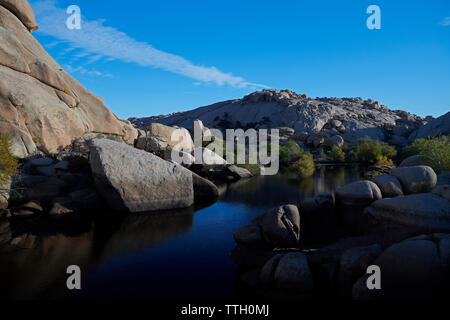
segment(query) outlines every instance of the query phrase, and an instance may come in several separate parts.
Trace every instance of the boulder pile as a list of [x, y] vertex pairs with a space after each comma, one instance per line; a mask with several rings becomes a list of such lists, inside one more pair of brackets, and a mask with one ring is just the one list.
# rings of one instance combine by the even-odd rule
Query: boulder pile
[[[241, 267], [238, 276], [242, 284], [257, 296], [272, 299], [307, 299], [313, 297], [338, 297], [348, 299], [425, 299], [447, 296], [450, 285], [450, 189], [448, 173], [437, 176], [432, 168], [425, 166], [394, 168], [388, 174], [375, 176], [371, 181], [356, 182], [340, 188], [334, 194], [324, 194], [305, 200], [300, 206], [300, 211], [293, 205], [283, 206], [272, 210], [255, 219], [252, 224], [241, 228], [233, 234], [237, 245], [229, 257]], [[374, 266], [379, 267], [382, 273], [382, 290], [370, 290], [366, 284], [371, 274], [367, 271]], [[326, 238], [321, 231], [322, 226], [328, 232], [327, 244], [320, 245], [319, 238]]]

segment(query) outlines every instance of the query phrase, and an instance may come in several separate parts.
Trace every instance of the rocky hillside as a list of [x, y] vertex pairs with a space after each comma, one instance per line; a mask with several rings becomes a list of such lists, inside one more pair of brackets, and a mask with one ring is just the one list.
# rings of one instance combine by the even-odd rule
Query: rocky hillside
[[120, 136], [123, 140], [131, 143], [138, 134], [129, 122], [118, 119], [104, 104], [103, 100], [87, 90], [67, 73], [61, 67], [43, 48], [31, 33], [38, 28], [32, 8], [26, 0], [0, 0], [0, 133], [6, 133], [10, 135], [13, 143], [12, 152], [17, 156], [23, 158], [38, 153], [55, 153], [72, 143], [76, 139], [87, 133], [102, 133]]
[[298, 140], [314, 142], [318, 146], [331, 137], [340, 136], [348, 143], [353, 144], [357, 142], [360, 137], [369, 136], [375, 139], [386, 141], [399, 146], [407, 144], [408, 140], [417, 136], [417, 130], [434, 119], [430, 117], [425, 119], [404, 111], [397, 110], [393, 111], [375, 101], [358, 98], [318, 98], [314, 99], [288, 90], [263, 90], [251, 94], [241, 99], [222, 102], [190, 111], [177, 113], [169, 115], [144, 118], [134, 118], [128, 119], [138, 128], [146, 129], [150, 123], [156, 122], [172, 126], [176, 125], [190, 129], [194, 120], [199, 119], [208, 127], [221, 129], [230, 128], [290, 128], [282, 131], [289, 132]]

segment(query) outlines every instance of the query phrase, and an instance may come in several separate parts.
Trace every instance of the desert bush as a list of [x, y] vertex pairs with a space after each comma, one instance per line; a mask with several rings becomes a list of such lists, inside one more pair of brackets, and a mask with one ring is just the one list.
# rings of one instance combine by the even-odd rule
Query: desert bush
[[305, 151], [294, 141], [290, 140], [286, 145], [280, 146], [279, 150], [280, 158], [279, 157], [281, 166], [286, 166], [290, 165], [293, 160], [295, 160], [299, 159], [301, 155], [303, 155]]
[[304, 152], [297, 161], [292, 164], [289, 168], [292, 171], [296, 173], [301, 177], [309, 177], [313, 175], [315, 170], [314, 161], [312, 154], [308, 152]]
[[346, 156], [343, 150], [337, 146], [333, 146], [330, 150], [327, 155], [328, 160], [335, 162], [344, 162], [346, 158]]
[[445, 172], [450, 171], [450, 136], [442, 136], [431, 139], [419, 139], [415, 140], [412, 144], [404, 148], [402, 155], [404, 158], [415, 155], [420, 155], [428, 157], [430, 160], [430, 165], [435, 171], [439, 172]]
[[390, 163], [392, 162], [391, 158], [397, 155], [397, 152], [395, 148], [384, 142], [381, 142], [377, 140], [372, 140], [369, 136], [359, 140], [359, 145], [350, 153], [350, 157], [354, 161], [362, 162], [368, 164], [379, 164]]
[[9, 136], [5, 135], [0, 135], [0, 185], [3, 185], [10, 181], [10, 178], [15, 174], [19, 164], [16, 158], [12, 155], [10, 151], [11, 145]]

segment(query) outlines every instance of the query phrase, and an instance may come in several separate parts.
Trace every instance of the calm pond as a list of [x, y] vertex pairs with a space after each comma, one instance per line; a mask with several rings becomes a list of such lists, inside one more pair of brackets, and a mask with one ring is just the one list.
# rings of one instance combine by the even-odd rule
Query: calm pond
[[[257, 177], [221, 187], [221, 197], [214, 205], [201, 209], [192, 208], [175, 212], [141, 215], [131, 215], [124, 218], [114, 217], [105, 213], [104, 217], [89, 224], [85, 231], [58, 233], [47, 233], [37, 232], [23, 236], [24, 249], [0, 251], [0, 271], [2, 275], [0, 286], [0, 298], [78, 298], [157, 299], [166, 300], [187, 299], [198, 300], [239, 299], [239, 292], [235, 288], [235, 274], [237, 267], [226, 255], [234, 248], [233, 232], [239, 228], [250, 223], [253, 218], [276, 206], [287, 204], [297, 204], [308, 198], [324, 192], [331, 192], [344, 185], [360, 179], [361, 173], [360, 168], [348, 166], [344, 167], [323, 166], [310, 178], [298, 180], [284, 174], [266, 177]], [[66, 288], [66, 268], [70, 265], [79, 265], [82, 271], [82, 290], [76, 293], [69, 293]]]

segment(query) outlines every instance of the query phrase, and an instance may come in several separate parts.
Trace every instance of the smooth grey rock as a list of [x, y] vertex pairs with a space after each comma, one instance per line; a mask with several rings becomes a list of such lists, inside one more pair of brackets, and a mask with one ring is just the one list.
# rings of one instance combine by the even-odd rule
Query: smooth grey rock
[[284, 255], [282, 254], [276, 254], [276, 255], [271, 258], [271, 259], [267, 261], [261, 269], [260, 274], [260, 283], [261, 283], [265, 286], [270, 286], [274, 285], [274, 277], [275, 271], [278, 265], [280, 260], [282, 259]]
[[372, 180], [380, 189], [384, 198], [392, 198], [394, 197], [403, 195], [403, 192], [402, 187], [399, 180], [394, 176], [390, 175], [378, 175], [374, 177], [373, 176]]
[[450, 185], [439, 185], [441, 186], [437, 186], [430, 192], [437, 195], [449, 201], [450, 201]]
[[[207, 148], [200, 147], [195, 149], [194, 154], [197, 163], [205, 165], [225, 165], [227, 164], [226, 160], [211, 150]], [[200, 156], [199, 158], [197, 155], [198, 153]]]
[[428, 165], [428, 167], [431, 163], [431, 158], [421, 155], [415, 155], [410, 157], [409, 157], [402, 161], [399, 167], [412, 167], [424, 165]]
[[210, 181], [192, 172], [193, 182], [193, 186], [194, 196], [195, 202], [213, 202], [217, 200], [219, 196], [219, 191], [216, 185]]
[[165, 140], [168, 146], [172, 147], [181, 151], [190, 152], [194, 149], [194, 145], [190, 134], [188, 130], [184, 128], [167, 126], [159, 123], [151, 123], [149, 127], [149, 135], [158, 135], [164, 137]]
[[259, 226], [254, 224], [253, 224], [242, 227], [235, 232], [234, 231], [233, 237], [234, 235], [234, 240], [239, 244], [254, 245], [258, 246], [264, 244], [264, 240]]
[[143, 136], [138, 138], [136, 144], [136, 148], [142, 150], [146, 150], [144, 151], [155, 153], [159, 155], [163, 155], [165, 151], [168, 146], [165, 137], [157, 135], [146, 135], [148, 136]]
[[292, 291], [300, 293], [306, 297], [312, 296], [313, 284], [312, 274], [308, 264], [307, 258], [300, 252], [296, 252], [294, 253], [289, 253], [283, 256], [278, 263], [278, 264], [274, 273], [274, 281], [277, 288], [284, 290]]
[[367, 279], [367, 275], [359, 279], [354, 285], [353, 290], [352, 297], [357, 300], [380, 299], [393, 299], [397, 300], [414, 299], [431, 299], [442, 298], [443, 293], [445, 295], [448, 289], [448, 262], [442, 256], [439, 251], [440, 244], [446, 245], [442, 242], [443, 238], [439, 235], [430, 235], [423, 239], [415, 239], [407, 240], [392, 246], [386, 250], [375, 260], [373, 264], [379, 266], [382, 272], [381, 279], [382, 290], [368, 290], [366, 285]]
[[300, 238], [300, 215], [298, 209], [295, 205], [286, 205], [271, 210], [256, 218], [253, 222], [259, 225], [262, 231], [263, 237], [266, 243], [274, 247], [280, 247], [291, 248], [297, 246]]
[[[168, 161], [174, 161], [184, 167], [189, 168], [195, 163], [195, 158], [190, 154], [186, 152], [176, 150], [170, 147], [166, 147], [168, 148], [164, 151], [164, 159]], [[175, 158], [178, 157], [179, 159]], [[175, 155], [176, 157], [173, 156]]]
[[376, 258], [382, 253], [382, 247], [378, 244], [368, 246], [352, 248], [345, 251], [342, 255], [339, 264], [339, 276], [338, 274], [339, 292], [342, 297], [346, 297], [351, 296], [352, 287], [355, 282], [366, 273], [367, 267], [371, 265]]
[[366, 206], [373, 202], [382, 198], [382, 193], [378, 186], [374, 183], [370, 181], [359, 181], [347, 185], [338, 189], [336, 192], [336, 201], [344, 205]]
[[440, 232], [450, 232], [450, 208], [449, 201], [436, 195], [431, 193], [425, 194], [418, 194], [387, 199], [382, 199], [371, 204], [365, 211], [364, 216], [367, 220], [361, 224], [361, 232], [365, 233], [369, 232], [371, 233], [384, 234], [387, 236], [394, 236], [398, 235], [398, 238], [412, 236], [422, 234]]
[[139, 150], [127, 145], [104, 139], [96, 139], [92, 141], [90, 149], [91, 153], [90, 163], [97, 189], [112, 209], [121, 211], [134, 212], [141, 212], [189, 207], [194, 203], [193, 180], [192, 175], [189, 171], [182, 167], [166, 161], [152, 154]]
[[435, 187], [437, 182], [437, 178], [436, 174], [432, 168], [428, 166], [417, 166], [413, 167], [409, 167], [395, 168], [391, 170], [390, 174], [396, 177], [401, 183], [404, 194], [409, 195], [407, 194], [424, 193], [429, 192]]

